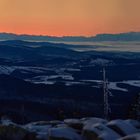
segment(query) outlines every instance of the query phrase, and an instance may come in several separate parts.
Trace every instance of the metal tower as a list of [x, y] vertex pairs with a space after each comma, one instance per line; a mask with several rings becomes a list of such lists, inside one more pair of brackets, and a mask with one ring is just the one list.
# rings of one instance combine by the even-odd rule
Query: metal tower
[[106, 72], [104, 67], [103, 70], [103, 87], [104, 101], [104, 117], [105, 119], [109, 119], [110, 106], [109, 105], [109, 96], [110, 92], [108, 88], [108, 80], [106, 78]]

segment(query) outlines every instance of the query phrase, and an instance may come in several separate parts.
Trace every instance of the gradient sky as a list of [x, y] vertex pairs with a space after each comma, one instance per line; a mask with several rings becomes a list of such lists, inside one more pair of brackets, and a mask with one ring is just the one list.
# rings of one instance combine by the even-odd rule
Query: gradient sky
[[78, 35], [82, 35], [89, 36], [94, 35], [100, 33], [115, 33], [133, 31], [140, 31], [140, 0], [0, 0], [0, 32], [11, 32], [21, 34], [25, 33], [28, 34], [35, 34], [52, 35], [56, 36], [71, 35], [77, 36]]

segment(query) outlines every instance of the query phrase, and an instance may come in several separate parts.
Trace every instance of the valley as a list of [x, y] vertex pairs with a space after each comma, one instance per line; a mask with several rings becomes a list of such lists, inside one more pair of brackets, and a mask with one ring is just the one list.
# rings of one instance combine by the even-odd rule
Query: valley
[[[25, 108], [25, 113], [26, 121], [45, 119], [57, 119], [62, 117], [62, 119], [69, 117], [83, 117], [90, 116], [103, 117], [103, 67], [105, 68], [108, 81], [108, 87], [111, 94], [109, 101], [111, 108], [110, 118], [127, 118], [129, 115], [129, 109], [134, 102], [137, 95], [140, 91], [140, 53], [130, 52], [121, 52], [87, 51], [81, 52], [68, 48], [66, 44], [56, 44], [44, 42], [31, 42], [14, 40], [12, 41], [4, 41], [0, 42], [0, 85], [1, 115], [5, 114], [10, 111], [9, 115], [16, 116], [12, 114], [18, 114], [16, 120], [20, 120], [21, 113], [20, 109], [24, 104]], [[44, 112], [39, 110], [44, 107]], [[39, 47], [32, 47], [34, 46], [41, 46]]]

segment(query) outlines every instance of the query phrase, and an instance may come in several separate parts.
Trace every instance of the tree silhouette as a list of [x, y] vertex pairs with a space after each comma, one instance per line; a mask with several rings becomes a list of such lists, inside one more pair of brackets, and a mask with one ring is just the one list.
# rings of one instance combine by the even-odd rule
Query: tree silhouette
[[138, 120], [140, 120], [140, 93], [139, 93], [136, 98], [134, 103], [131, 105], [130, 116], [132, 118]]

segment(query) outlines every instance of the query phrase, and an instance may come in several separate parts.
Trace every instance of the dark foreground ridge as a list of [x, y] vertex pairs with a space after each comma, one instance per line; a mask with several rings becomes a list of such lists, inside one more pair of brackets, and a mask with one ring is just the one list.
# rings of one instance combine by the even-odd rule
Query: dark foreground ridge
[[63, 121], [59, 121], [55, 120], [56, 121], [45, 121], [35, 122], [23, 125], [16, 124], [11, 121], [7, 119], [3, 119], [1, 120], [0, 129], [0, 140], [139, 140], [140, 136], [140, 122], [135, 120], [113, 120], [109, 121], [99, 118], [83, 118], [81, 119], [67, 119]]

